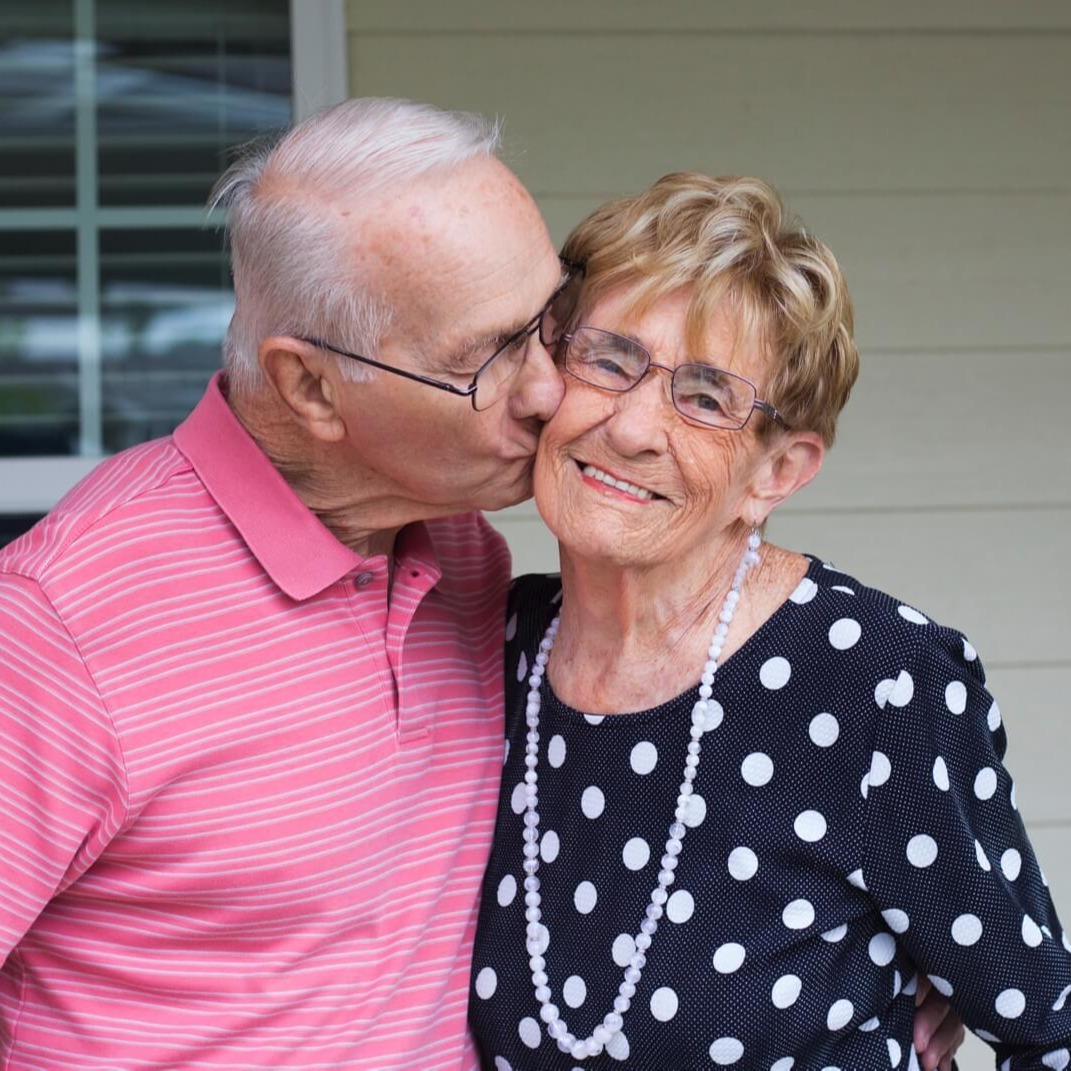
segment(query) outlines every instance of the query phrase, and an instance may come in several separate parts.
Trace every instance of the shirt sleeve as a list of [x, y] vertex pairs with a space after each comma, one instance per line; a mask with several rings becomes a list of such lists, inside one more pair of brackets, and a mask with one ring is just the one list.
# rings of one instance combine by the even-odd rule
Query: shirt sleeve
[[91, 678], [68, 631], [37, 584], [23, 577], [0, 574], [0, 963], [4, 963], [46, 905], [92, 864], [121, 824], [126, 798], [123, 767], [116, 735]]
[[883, 680], [875, 683], [875, 699], [881, 709], [875, 739], [876, 767], [889, 775], [879, 784], [874, 777], [867, 793], [864, 876], [866, 886], [900, 945], [949, 1000], [969, 1028], [993, 1046], [1003, 1068], [1064, 1069], [1071, 1060], [1071, 943], [1060, 925], [1044, 878], [1016, 807], [1013, 781], [1002, 763], [1007, 743], [999, 707], [985, 687], [985, 675], [975, 651], [960, 633], [928, 623], [918, 627], [915, 650]]

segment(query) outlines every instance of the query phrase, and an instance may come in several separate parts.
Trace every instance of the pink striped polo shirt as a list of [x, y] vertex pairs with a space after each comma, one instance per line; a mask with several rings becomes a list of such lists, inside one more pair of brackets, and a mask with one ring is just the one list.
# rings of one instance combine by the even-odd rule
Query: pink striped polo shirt
[[128, 451], [103, 463], [37, 527], [0, 553], [0, 1062], [5, 1071], [256, 1068], [447, 1069], [475, 1066], [465, 1038], [466, 995], [478, 891], [491, 840], [503, 748], [501, 653], [509, 565], [507, 548], [481, 517], [470, 515], [409, 526], [398, 536], [393, 591], [388, 603], [385, 557], [362, 558], [342, 544], [308, 511], [235, 419], [215, 382], [175, 435]]

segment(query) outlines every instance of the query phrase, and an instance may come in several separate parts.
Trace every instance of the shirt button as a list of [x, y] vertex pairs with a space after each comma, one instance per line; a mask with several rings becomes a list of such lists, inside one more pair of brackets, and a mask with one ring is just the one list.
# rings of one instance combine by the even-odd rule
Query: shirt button
[[374, 574], [370, 572], [364, 572], [359, 575], [356, 580], [357, 587], [364, 588], [374, 580]]

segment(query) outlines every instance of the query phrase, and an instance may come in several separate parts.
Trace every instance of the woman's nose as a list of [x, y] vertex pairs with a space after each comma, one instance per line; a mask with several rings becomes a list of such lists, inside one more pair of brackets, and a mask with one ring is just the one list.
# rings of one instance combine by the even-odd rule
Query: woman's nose
[[657, 366], [652, 366], [642, 380], [629, 391], [615, 396], [614, 410], [607, 424], [607, 433], [615, 449], [628, 457], [650, 451], [659, 453], [667, 449], [669, 425], [676, 417], [669, 391], [669, 384]]

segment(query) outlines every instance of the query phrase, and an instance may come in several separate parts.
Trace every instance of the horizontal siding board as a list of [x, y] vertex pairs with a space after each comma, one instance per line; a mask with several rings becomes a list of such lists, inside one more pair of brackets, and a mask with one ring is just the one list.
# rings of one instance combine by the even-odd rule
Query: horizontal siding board
[[356, 94], [411, 96], [449, 106], [499, 112], [508, 118], [510, 135], [530, 151], [520, 164], [521, 177], [538, 192], [583, 193], [609, 175], [620, 188], [639, 189], [668, 166], [772, 176], [790, 190], [944, 190], [1071, 189], [1066, 165], [1071, 137], [1071, 34], [1000, 36], [998, 48], [989, 36], [931, 35], [809, 36], [804, 47], [792, 35], [642, 34], [625, 36], [533, 34], [355, 35], [350, 38], [352, 82]]
[[1017, 0], [1015, 4], [992, 0], [900, 0], [895, 4], [870, 0], [809, 0], [805, 7], [796, 0], [765, 0], [760, 5], [751, 0], [672, 0], [655, 5], [646, 0], [543, 0], [538, 4], [513, 4], [482, 0], [406, 0], [402, 2], [348, 0], [348, 24], [354, 33], [387, 31], [420, 32], [556, 31], [560, 33], [622, 31], [798, 31], [837, 30], [877, 32], [891, 30], [947, 31], [1071, 29], [1071, 10], [1064, 0]]
[[[1071, 635], [1071, 571], [1065, 567], [1066, 548], [1071, 546], [1071, 509], [1044, 508], [1027, 510], [923, 511], [914, 513], [778, 514], [771, 520], [770, 538], [777, 543], [823, 556], [864, 582], [902, 598], [943, 623], [964, 630], [989, 665], [1063, 664], [1068, 659], [1068, 639]], [[530, 505], [489, 515], [489, 520], [505, 534], [513, 551], [515, 573], [557, 569], [556, 544]]]

